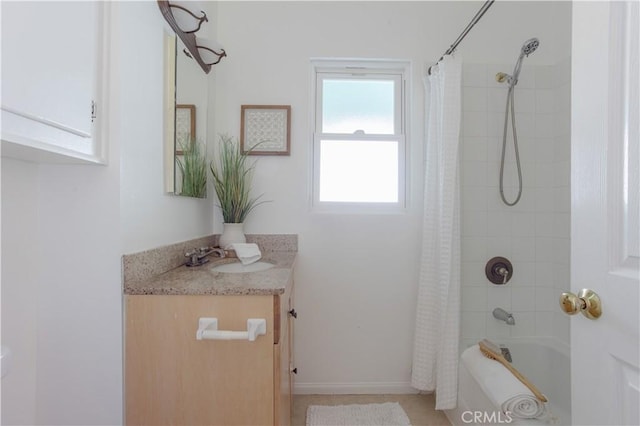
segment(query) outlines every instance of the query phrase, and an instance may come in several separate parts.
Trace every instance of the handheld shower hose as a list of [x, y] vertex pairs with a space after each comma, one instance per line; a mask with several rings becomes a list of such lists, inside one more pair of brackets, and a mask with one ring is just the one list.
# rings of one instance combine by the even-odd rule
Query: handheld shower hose
[[[526, 41], [522, 47], [520, 55], [517, 61], [512, 76], [501, 72], [496, 75], [497, 82], [507, 82], [509, 85], [506, 102], [501, 159], [499, 183], [499, 190], [502, 201], [508, 206], [513, 206], [518, 203], [522, 195], [522, 188], [523, 184], [517, 136], [514, 99], [515, 85], [517, 84], [523, 60], [525, 56], [527, 57], [537, 49], [539, 45], [539, 41], [536, 37]], [[518, 177], [518, 192], [514, 201], [510, 202], [506, 199], [504, 192], [504, 172], [506, 147], [509, 123], [509, 111], [511, 114], [511, 125], [513, 137], [514, 150]]]

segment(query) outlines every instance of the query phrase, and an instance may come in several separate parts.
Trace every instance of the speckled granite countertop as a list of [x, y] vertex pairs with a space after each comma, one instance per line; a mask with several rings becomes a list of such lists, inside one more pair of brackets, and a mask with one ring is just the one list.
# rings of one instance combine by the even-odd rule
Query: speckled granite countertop
[[[174, 266], [165, 266], [164, 271], [155, 269], [155, 265], [166, 262], [163, 258], [167, 252], [174, 252], [173, 257], [184, 263], [184, 247], [199, 247], [203, 241], [195, 240], [199, 244], [190, 243], [164, 247], [123, 257], [124, 283], [124, 293], [128, 295], [278, 295], [284, 293], [291, 280], [297, 252], [297, 236], [285, 236], [274, 236], [254, 237], [262, 250], [262, 261], [273, 263], [274, 267], [264, 271], [241, 273], [225, 273], [212, 270], [215, 266], [225, 263], [238, 262], [238, 258], [218, 258], [210, 255], [208, 263], [198, 267]], [[279, 242], [274, 246], [273, 241]]]
[[296, 252], [264, 252], [261, 260], [276, 264], [273, 268], [263, 271], [244, 273], [223, 273], [212, 270], [213, 267], [222, 263], [237, 262], [237, 259], [221, 259], [210, 257], [210, 262], [198, 267], [191, 267], [181, 266], [149, 280], [128, 283], [124, 289], [125, 294], [134, 295], [275, 295], [284, 294], [286, 287], [290, 280], [296, 256]]

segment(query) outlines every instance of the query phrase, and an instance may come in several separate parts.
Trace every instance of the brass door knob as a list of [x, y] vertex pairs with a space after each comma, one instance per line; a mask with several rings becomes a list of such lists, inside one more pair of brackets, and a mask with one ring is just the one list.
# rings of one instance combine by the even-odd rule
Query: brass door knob
[[570, 292], [562, 293], [559, 300], [562, 310], [569, 315], [573, 315], [580, 312], [587, 318], [594, 320], [600, 317], [602, 313], [602, 305], [599, 296], [591, 290], [587, 289], [582, 289], [577, 296]]

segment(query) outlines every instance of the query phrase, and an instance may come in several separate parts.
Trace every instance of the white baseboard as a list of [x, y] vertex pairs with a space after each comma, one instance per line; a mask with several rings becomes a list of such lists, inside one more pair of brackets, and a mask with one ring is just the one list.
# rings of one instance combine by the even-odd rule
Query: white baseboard
[[294, 385], [294, 394], [304, 395], [313, 394], [414, 394], [419, 392], [415, 388], [411, 387], [410, 382], [370, 382], [348, 383], [304, 383], [296, 382]]

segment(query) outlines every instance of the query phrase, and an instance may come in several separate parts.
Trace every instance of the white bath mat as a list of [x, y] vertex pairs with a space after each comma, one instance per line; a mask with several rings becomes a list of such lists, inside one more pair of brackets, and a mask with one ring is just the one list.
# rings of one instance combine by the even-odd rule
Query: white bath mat
[[389, 402], [378, 404], [360, 404], [328, 406], [322, 406], [312, 405], [307, 408], [306, 426], [410, 426], [410, 420], [398, 402]]

